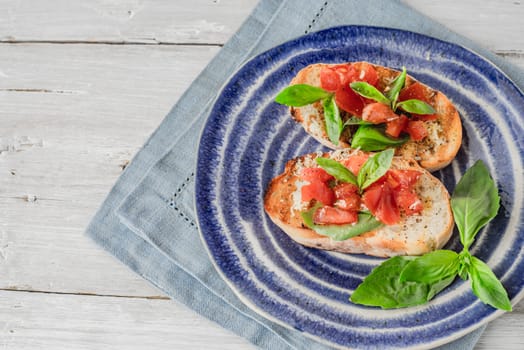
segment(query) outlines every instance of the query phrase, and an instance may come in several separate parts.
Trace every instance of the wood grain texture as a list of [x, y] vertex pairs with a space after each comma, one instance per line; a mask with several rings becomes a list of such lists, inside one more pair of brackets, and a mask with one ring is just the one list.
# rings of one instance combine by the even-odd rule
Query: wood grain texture
[[189, 43], [210, 44], [223, 44], [236, 30], [258, 1], [254, 0], [194, 0], [187, 2], [164, 0], [102, 0], [80, 1], [56, 0], [44, 1], [4, 1], [0, 2], [0, 13], [3, 14], [0, 23], [0, 41], [8, 42], [39, 41], [72, 42], [142, 43], [151, 44]]
[[[96, 0], [85, 2], [54, 0], [43, 2], [0, 0], [0, 347], [7, 349], [147, 349], [254, 349], [250, 344], [164, 296], [83, 235], [86, 225], [125, 166], [192, 81], [251, 11], [257, 0], [195, 0], [190, 2], [162, 0]], [[450, 28], [480, 43], [524, 69], [524, 4], [514, 0], [458, 1], [404, 0], [408, 4]], [[475, 350], [500, 349], [523, 349], [524, 301], [509, 313], [491, 322]]]

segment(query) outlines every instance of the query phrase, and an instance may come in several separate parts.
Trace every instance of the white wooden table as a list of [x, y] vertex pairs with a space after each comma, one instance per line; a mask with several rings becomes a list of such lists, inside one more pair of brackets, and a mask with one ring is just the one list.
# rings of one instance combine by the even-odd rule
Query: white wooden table
[[[75, 1], [62, 0], [36, 1], [0, 1], [0, 349], [150, 349], [253, 349], [252, 345], [169, 299], [87, 238], [84, 229], [122, 170], [191, 82], [236, 29], [255, 5], [256, 0], [196, 0], [186, 1], [110, 0]], [[519, 0], [489, 1], [407, 0], [415, 8], [524, 68], [524, 3]], [[513, 310], [491, 323], [475, 349], [524, 349], [524, 301]]]

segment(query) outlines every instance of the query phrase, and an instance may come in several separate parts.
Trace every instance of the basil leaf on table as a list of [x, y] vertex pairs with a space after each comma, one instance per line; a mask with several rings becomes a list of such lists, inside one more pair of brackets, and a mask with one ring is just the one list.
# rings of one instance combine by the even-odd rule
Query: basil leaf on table
[[399, 107], [405, 111], [414, 114], [427, 115], [436, 113], [432, 106], [423, 101], [415, 99], [411, 99], [409, 100], [402, 101], [396, 104], [397, 109]]
[[407, 73], [405, 67], [403, 67], [401, 72], [393, 81], [390, 87], [389, 91], [386, 92], [386, 97], [391, 101], [392, 109], [395, 110], [396, 108], [396, 103], [398, 99], [400, 92], [400, 90], [404, 87]]
[[370, 306], [378, 306], [385, 309], [406, 307], [419, 305], [425, 303], [433, 297], [437, 292], [441, 290], [443, 284], [435, 284], [436, 289], [430, 284], [408, 281], [401, 281], [399, 276], [403, 270], [416, 257], [402, 256], [396, 256], [385, 261], [371, 272], [351, 295], [350, 300], [355, 303]]
[[405, 267], [400, 276], [401, 281], [412, 281], [426, 283], [434, 283], [451, 276], [455, 277], [458, 273], [459, 265], [459, 254], [450, 250], [437, 250], [416, 258]]
[[323, 105], [325, 122], [326, 130], [328, 136], [330, 140], [334, 145], [338, 145], [341, 133], [343, 129], [343, 125], [339, 109], [334, 99], [334, 95], [331, 95], [323, 100]]
[[479, 230], [489, 222], [497, 214], [500, 204], [500, 198], [495, 184], [490, 175], [488, 170], [482, 161], [477, 161], [472, 167], [467, 170], [454, 189], [451, 200], [451, 205], [457, 227], [459, 231], [461, 242], [466, 250], [469, 248]]
[[327, 98], [333, 94], [321, 88], [305, 84], [295, 84], [297, 85], [292, 85], [285, 88], [276, 96], [275, 101], [280, 104], [288, 106], [297, 107], [301, 107], [315, 102]]
[[403, 144], [409, 140], [409, 136], [407, 137], [395, 139], [389, 137], [384, 134], [380, 129], [373, 125], [360, 125], [357, 130], [353, 136], [351, 146], [353, 148], [359, 148], [365, 151], [380, 151], [385, 149], [389, 147], [397, 147]]
[[338, 180], [344, 182], [350, 183], [358, 186], [357, 183], [357, 178], [350, 170], [340, 163], [334, 160], [327, 158], [320, 157], [316, 158], [316, 162], [329, 174], [333, 176]]
[[471, 280], [472, 289], [475, 295], [483, 302], [501, 310], [511, 311], [512, 307], [506, 291], [501, 283], [489, 267], [489, 266], [476, 257], [472, 256], [468, 271], [469, 276]]
[[390, 167], [394, 153], [393, 149], [388, 149], [372, 156], [368, 158], [359, 171], [357, 178], [358, 186], [360, 190], [363, 190], [369, 186], [385, 174]]
[[301, 215], [305, 225], [317, 233], [331, 238], [336, 241], [342, 241], [361, 234], [367, 232], [371, 231], [383, 225], [382, 223], [369, 213], [361, 212], [358, 215], [358, 222], [354, 224], [340, 225], [318, 225], [314, 223], [313, 218], [314, 213], [319, 207], [318, 205], [307, 211], [302, 212]]
[[390, 100], [386, 97], [377, 89], [372, 85], [366, 82], [358, 81], [359, 82], [354, 82], [350, 84], [351, 89], [355, 92], [364, 97], [390, 106]]

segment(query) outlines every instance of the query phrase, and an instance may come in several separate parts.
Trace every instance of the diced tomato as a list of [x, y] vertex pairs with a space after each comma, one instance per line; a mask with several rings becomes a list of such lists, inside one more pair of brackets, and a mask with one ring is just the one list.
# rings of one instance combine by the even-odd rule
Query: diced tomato
[[406, 170], [392, 169], [387, 172], [388, 177], [394, 179], [398, 186], [392, 186], [392, 188], [397, 189], [412, 190], [413, 185], [415, 184], [421, 175], [421, 172], [416, 170]]
[[326, 90], [333, 92], [339, 89], [339, 88], [341, 84], [341, 79], [339, 75], [334, 69], [329, 68], [325, 67], [327, 68], [322, 69], [320, 73], [320, 77], [321, 87]]
[[362, 119], [369, 122], [376, 124], [383, 123], [400, 118], [389, 106], [378, 102], [374, 102], [365, 106], [362, 113]]
[[307, 185], [302, 186], [301, 191], [302, 201], [308, 202], [313, 199], [318, 201], [325, 205], [332, 206], [335, 200], [335, 195], [333, 191], [326, 183], [320, 182], [314, 182]]
[[407, 125], [408, 121], [408, 119], [405, 115], [401, 114], [398, 119], [395, 119], [388, 122], [387, 121], [385, 133], [393, 137], [398, 137], [403, 130], [404, 130]]
[[427, 103], [429, 103], [429, 96], [427, 95], [428, 89], [418, 82], [416, 82], [406, 87], [400, 91], [398, 99], [399, 101], [403, 101], [411, 99], [415, 99], [423, 101]]
[[360, 154], [354, 155], [352, 156], [348, 159], [343, 162], [346, 167], [355, 175], [357, 175], [360, 170], [362, 166], [367, 160], [370, 156], [367, 154], [362, 153]]
[[374, 86], [376, 86], [378, 82], [378, 75], [375, 69], [371, 64], [365, 62], [361, 62], [363, 63], [360, 63], [360, 69], [358, 70], [358, 74], [355, 80], [353, 81], [364, 81]]
[[411, 215], [419, 213], [423, 210], [423, 203], [415, 193], [411, 191], [405, 190], [400, 190], [395, 193], [395, 200], [398, 206], [403, 210], [406, 215]]
[[327, 182], [334, 179], [334, 177], [326, 172], [324, 169], [320, 168], [304, 168], [301, 172], [300, 177], [305, 181], [307, 181], [311, 183], [320, 181], [321, 182]]
[[382, 183], [375, 183], [366, 189], [362, 198], [362, 201], [377, 219], [387, 225], [394, 225], [400, 221], [400, 212], [394, 197], [393, 191], [387, 181]]
[[356, 211], [352, 210], [345, 210], [333, 207], [328, 206], [324, 206], [316, 210], [313, 216], [314, 223], [319, 224], [349, 224], [354, 223], [358, 221], [358, 215]]
[[358, 186], [348, 183], [341, 183], [333, 188], [336, 197], [335, 206], [342, 209], [347, 210], [359, 210], [361, 201], [358, 192]]
[[419, 141], [423, 140], [427, 135], [428, 137], [428, 132], [423, 121], [419, 120], [410, 120], [407, 124], [405, 131], [410, 135], [411, 139], [415, 141]]
[[[405, 88], [400, 91], [398, 100], [403, 101], [411, 99], [415, 99], [423, 101], [430, 104], [431, 100], [429, 94], [429, 90], [420, 83], [416, 82]], [[420, 120], [427, 121], [434, 120], [438, 118], [438, 114], [424, 115], [418, 115], [414, 114], [413, 116]]]
[[343, 85], [336, 91], [335, 96], [335, 100], [339, 108], [353, 115], [360, 116], [362, 115], [364, 104], [363, 98], [351, 89], [348, 82], [348, 84]]

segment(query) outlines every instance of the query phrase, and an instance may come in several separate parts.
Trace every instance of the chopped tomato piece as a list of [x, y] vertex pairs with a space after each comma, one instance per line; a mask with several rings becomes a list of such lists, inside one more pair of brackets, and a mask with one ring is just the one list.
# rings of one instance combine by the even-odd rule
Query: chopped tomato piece
[[411, 191], [405, 190], [400, 190], [395, 193], [395, 200], [399, 207], [404, 211], [406, 215], [411, 215], [419, 213], [423, 210], [423, 203], [416, 194]]
[[323, 68], [320, 73], [320, 77], [321, 87], [326, 90], [333, 92], [339, 89], [339, 88], [341, 84], [341, 80], [340, 76], [334, 69], [328, 68]]
[[429, 91], [423, 85], [418, 82], [416, 82], [406, 87], [400, 91], [398, 99], [399, 101], [403, 101], [411, 99], [415, 99], [423, 101], [427, 103], [429, 103], [429, 97], [427, 93]]
[[335, 200], [335, 195], [333, 191], [326, 183], [322, 182], [314, 182], [307, 185], [302, 186], [301, 191], [302, 201], [308, 202], [313, 199], [318, 201], [325, 205], [332, 206]]
[[348, 84], [343, 85], [336, 91], [335, 96], [335, 100], [339, 108], [353, 115], [360, 116], [362, 115], [364, 104], [363, 98], [351, 89], [348, 82]]
[[393, 225], [399, 222], [400, 218], [400, 212], [395, 200], [394, 193], [387, 181], [382, 183], [375, 183], [366, 189], [362, 198], [363, 202], [366, 206], [377, 219], [387, 225]]
[[362, 119], [369, 122], [376, 124], [383, 123], [394, 120], [400, 117], [387, 105], [378, 102], [374, 102], [365, 106], [362, 113]]
[[358, 192], [358, 186], [348, 183], [341, 183], [333, 188], [336, 197], [335, 206], [342, 209], [347, 210], [359, 210], [361, 201]]
[[311, 182], [311, 183], [320, 181], [321, 182], [326, 182], [334, 179], [334, 177], [326, 172], [324, 169], [320, 168], [304, 168], [301, 172], [301, 178], [306, 181]]
[[354, 155], [350, 157], [350, 158], [343, 162], [346, 167], [355, 175], [357, 175], [360, 170], [362, 166], [367, 160], [370, 156], [367, 154], [357, 154], [359, 155]]
[[419, 120], [410, 120], [407, 124], [405, 131], [410, 135], [411, 139], [415, 141], [419, 141], [423, 140], [427, 135], [428, 137], [428, 132], [423, 121]]
[[357, 222], [358, 218], [357, 212], [352, 210], [345, 210], [333, 207], [328, 206], [324, 206], [316, 210], [313, 216], [314, 223], [319, 224], [349, 224]]
[[392, 188], [396, 189], [399, 188], [401, 189], [412, 190], [413, 185], [415, 184], [421, 175], [421, 172], [416, 170], [406, 170], [392, 169], [387, 172], [388, 177], [394, 179], [398, 185]]
[[370, 64], [365, 62], [361, 62], [363, 63], [360, 63], [360, 69], [356, 78], [354, 81], [364, 81], [374, 86], [376, 86], [378, 82], [378, 75], [375, 68]]
[[[400, 91], [398, 100], [403, 101], [411, 99], [415, 99], [423, 101], [430, 104], [431, 100], [429, 93], [429, 90], [420, 83], [416, 82], [405, 88]], [[430, 120], [434, 120], [438, 118], [438, 114], [424, 115], [420, 115], [414, 114], [413, 116], [420, 120], [428, 121]]]
[[393, 137], [398, 137], [403, 130], [404, 130], [407, 125], [408, 121], [408, 119], [405, 115], [401, 114], [398, 119], [395, 119], [388, 122], [387, 121], [385, 133]]

